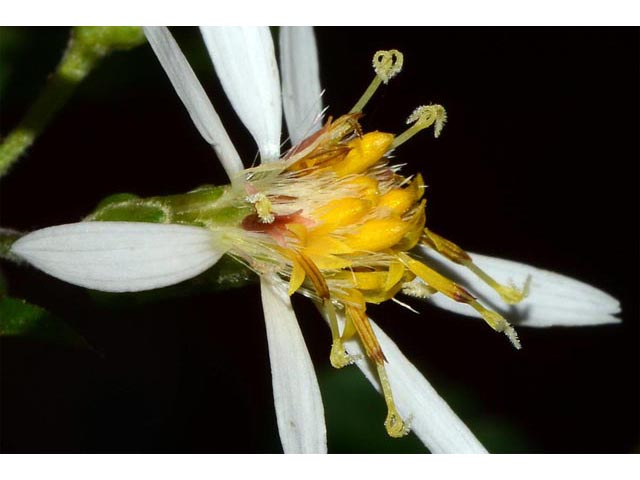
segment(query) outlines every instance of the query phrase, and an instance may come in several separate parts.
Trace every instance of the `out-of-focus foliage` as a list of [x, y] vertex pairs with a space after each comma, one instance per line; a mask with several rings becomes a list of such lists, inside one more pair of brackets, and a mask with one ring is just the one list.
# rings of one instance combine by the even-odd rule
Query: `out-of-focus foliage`
[[2, 295], [0, 299], [0, 336], [6, 337], [13, 336], [18, 336], [79, 348], [91, 348], [87, 341], [65, 323], [40, 307], [31, 304], [23, 300], [12, 298]]

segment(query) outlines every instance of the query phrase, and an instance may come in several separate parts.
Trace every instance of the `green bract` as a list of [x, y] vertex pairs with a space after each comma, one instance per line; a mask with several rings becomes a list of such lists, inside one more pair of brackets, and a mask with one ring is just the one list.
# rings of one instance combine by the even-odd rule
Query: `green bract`
[[184, 194], [143, 198], [127, 193], [112, 195], [101, 201], [95, 211], [84, 220], [91, 221], [121, 221], [178, 224], [206, 227], [235, 226], [239, 224], [243, 218], [251, 212], [251, 204], [241, 205], [231, 200], [233, 196], [230, 190], [231, 186], [210, 186], [206, 185]]

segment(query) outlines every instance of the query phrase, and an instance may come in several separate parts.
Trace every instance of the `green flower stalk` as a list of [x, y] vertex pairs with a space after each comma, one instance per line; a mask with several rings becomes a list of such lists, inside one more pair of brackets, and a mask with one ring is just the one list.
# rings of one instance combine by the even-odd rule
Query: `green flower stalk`
[[10, 168], [27, 150], [56, 114], [68, 101], [78, 86], [104, 57], [115, 51], [128, 50], [140, 45], [146, 41], [142, 29], [138, 27], [92, 27], [72, 27], [69, 42], [61, 60], [54, 72], [49, 77], [41, 93], [16, 128], [5, 137], [0, 145], [0, 177], [4, 176]]

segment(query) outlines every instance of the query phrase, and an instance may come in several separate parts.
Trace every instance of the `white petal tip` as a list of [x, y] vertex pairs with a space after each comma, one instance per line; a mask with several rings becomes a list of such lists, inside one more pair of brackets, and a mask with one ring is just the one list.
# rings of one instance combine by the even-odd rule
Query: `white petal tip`
[[[611, 295], [583, 282], [560, 274], [517, 262], [471, 253], [474, 263], [500, 283], [522, 285], [529, 275], [531, 279], [529, 295], [517, 305], [505, 305], [497, 293], [481, 281], [464, 267], [445, 261], [430, 249], [424, 247], [421, 252], [426, 260], [444, 274], [453, 280], [468, 287], [480, 300], [490, 308], [497, 311], [516, 327], [591, 326], [610, 324], [619, 324], [622, 320], [615, 316], [621, 313], [620, 302]], [[466, 305], [454, 302], [440, 295], [435, 295], [427, 300], [442, 308], [466, 315], [480, 317], [477, 313]]]

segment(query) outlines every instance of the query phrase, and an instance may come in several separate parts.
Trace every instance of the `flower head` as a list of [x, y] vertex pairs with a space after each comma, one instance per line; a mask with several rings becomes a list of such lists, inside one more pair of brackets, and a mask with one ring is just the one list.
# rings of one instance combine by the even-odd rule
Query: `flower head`
[[[483, 285], [505, 304], [525, 303], [531, 325], [545, 322], [544, 308], [569, 300], [577, 302], [573, 312], [587, 323], [616, 322], [617, 302], [601, 292], [573, 280], [518, 264], [473, 255], [427, 228], [423, 182], [420, 174], [406, 176], [388, 155], [419, 131], [432, 126], [438, 137], [447, 118], [441, 105], [420, 106], [409, 118], [410, 127], [403, 133], [363, 132], [359, 122], [364, 107], [377, 88], [399, 72], [403, 61], [401, 53], [394, 50], [374, 54], [375, 80], [348, 114], [323, 122], [315, 45], [311, 29], [282, 28], [281, 49], [284, 109], [293, 147], [280, 157], [281, 100], [279, 74], [268, 29], [240, 28], [203, 28], [203, 36], [223, 86], [235, 109], [259, 145], [261, 165], [245, 170], [216, 113], [167, 29], [149, 28], [146, 35], [202, 136], [212, 145], [231, 179], [230, 186], [198, 189], [182, 196], [127, 199], [107, 204], [88, 217], [89, 222], [53, 227], [32, 233], [14, 244], [13, 252], [52, 275], [82, 286], [113, 291], [143, 290], [176, 283], [204, 271], [227, 253], [259, 273], [273, 376], [274, 395], [280, 435], [285, 451], [326, 451], [326, 440], [322, 404], [315, 375], [288, 296], [298, 291], [315, 301], [330, 327], [332, 339], [330, 360], [334, 368], [356, 363], [383, 394], [388, 410], [385, 426], [390, 436], [403, 436], [411, 426], [432, 451], [483, 452], [483, 447], [381, 330], [367, 316], [367, 305], [394, 299], [400, 293], [448, 302], [445, 307], [480, 316], [496, 331], [504, 332], [517, 348], [521, 347], [514, 329], [498, 311], [490, 309], [478, 297], [429, 263], [428, 255], [439, 255]], [[158, 224], [118, 221], [117, 211], [156, 210]], [[523, 281], [521, 288], [497, 281], [515, 274]]]

